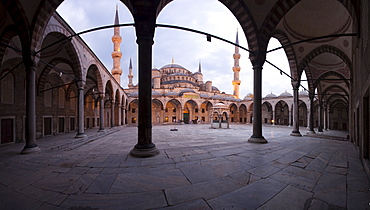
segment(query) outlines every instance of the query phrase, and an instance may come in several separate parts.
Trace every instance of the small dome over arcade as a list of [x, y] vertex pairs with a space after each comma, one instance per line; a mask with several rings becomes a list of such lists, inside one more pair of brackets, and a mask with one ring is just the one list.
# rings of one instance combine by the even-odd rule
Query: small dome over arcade
[[156, 96], [162, 96], [162, 94], [156, 91], [152, 91], [152, 95], [153, 97]]
[[222, 99], [224, 98], [220, 95], [215, 95], [210, 98], [212, 99]]
[[285, 90], [286, 91], [282, 93], [278, 96], [281, 97], [293, 97], [293, 95], [289, 93]]
[[163, 95], [166, 96], [173, 96], [171, 97], [179, 96], [179, 94], [175, 92], [171, 91], [172, 92], [169, 92]]
[[267, 98], [265, 99], [270, 98], [277, 98], [277, 96], [271, 92], [272, 93], [268, 94], [263, 98]]
[[180, 94], [187, 93], [195, 93], [195, 91], [194, 90], [189, 88], [186, 88], [182, 90], [181, 89]]

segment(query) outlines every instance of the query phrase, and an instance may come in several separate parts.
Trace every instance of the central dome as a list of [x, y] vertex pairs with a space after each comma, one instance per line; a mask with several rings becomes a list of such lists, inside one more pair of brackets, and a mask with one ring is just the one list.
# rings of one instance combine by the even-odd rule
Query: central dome
[[178, 64], [177, 64], [171, 63], [173, 64], [168, 64], [162, 67], [161, 69], [172, 68], [177, 68], [186, 69], [186, 68]]

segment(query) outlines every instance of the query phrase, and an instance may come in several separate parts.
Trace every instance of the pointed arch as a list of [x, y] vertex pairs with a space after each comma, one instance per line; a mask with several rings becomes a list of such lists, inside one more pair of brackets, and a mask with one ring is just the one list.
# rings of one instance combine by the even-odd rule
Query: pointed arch
[[[310, 61], [312, 60], [319, 55], [323, 53], [330, 53], [335, 55], [342, 59], [346, 64], [350, 71], [351, 74], [352, 70], [352, 64], [350, 59], [349, 58], [343, 51], [336, 47], [329, 45], [323, 45], [316, 48], [309, 53], [301, 60], [299, 64], [298, 69], [299, 76], [301, 76], [303, 69], [307, 68]], [[308, 77], [307, 71], [306, 73], [307, 77]]]

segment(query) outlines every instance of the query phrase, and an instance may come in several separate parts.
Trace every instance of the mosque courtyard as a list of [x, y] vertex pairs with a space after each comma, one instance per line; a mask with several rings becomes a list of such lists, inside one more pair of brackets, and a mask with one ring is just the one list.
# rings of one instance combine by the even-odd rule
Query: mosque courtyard
[[[94, 129], [87, 130], [88, 139], [74, 139], [75, 133], [71, 133], [38, 139], [38, 144], [41, 149], [39, 153], [20, 155], [24, 144], [16, 144], [0, 147], [0, 209], [357, 209], [370, 209], [370, 188], [369, 181], [354, 145], [346, 140], [347, 133], [336, 131], [324, 131], [324, 135], [306, 136], [307, 129], [299, 128], [304, 137], [290, 137], [291, 127], [264, 126], [263, 135], [268, 140], [268, 144], [254, 144], [247, 141], [252, 133], [252, 125], [231, 124], [229, 129], [210, 129], [210, 124], [188, 124], [186, 125], [162, 125], [153, 127], [153, 142], [160, 151], [158, 156], [147, 158], [134, 158], [128, 154], [137, 141], [137, 127], [118, 127], [106, 130], [106, 133], [99, 133]], [[176, 127], [179, 131], [169, 131]]]

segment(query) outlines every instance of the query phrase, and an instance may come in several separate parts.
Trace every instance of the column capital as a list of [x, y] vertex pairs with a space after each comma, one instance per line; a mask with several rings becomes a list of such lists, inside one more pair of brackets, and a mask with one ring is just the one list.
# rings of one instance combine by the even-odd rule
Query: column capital
[[291, 82], [293, 89], [294, 91], [294, 89], [298, 89], [300, 85], [300, 81], [296, 80], [295, 80]]
[[84, 80], [78, 80], [77, 79], [76, 84], [79, 90], [82, 89], [84, 89], [84, 87], [86, 83]]
[[262, 68], [263, 65], [266, 60], [266, 53], [264, 52], [253, 52], [255, 53], [250, 53], [249, 58], [252, 64], [254, 71], [255, 69], [256, 68]]
[[153, 37], [154, 37], [155, 27], [155, 21], [147, 20], [135, 20], [135, 28], [137, 39], [136, 41], [138, 44], [142, 42], [148, 41], [152, 43], [152, 45], [154, 44]]

